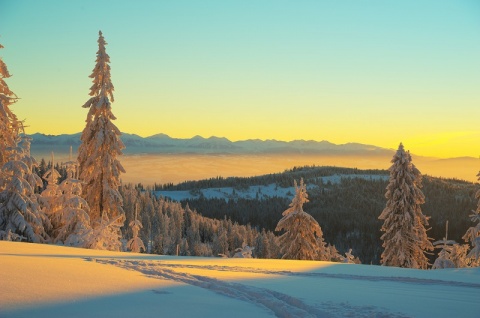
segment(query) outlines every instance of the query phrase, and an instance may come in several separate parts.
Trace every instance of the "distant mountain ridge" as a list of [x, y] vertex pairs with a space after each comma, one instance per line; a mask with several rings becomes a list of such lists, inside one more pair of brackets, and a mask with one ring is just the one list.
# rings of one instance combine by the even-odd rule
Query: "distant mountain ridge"
[[[366, 145], [357, 143], [350, 143], [337, 145], [327, 141], [301, 140], [296, 140], [288, 142], [271, 139], [267, 140], [252, 139], [239, 141], [231, 141], [227, 138], [214, 136], [206, 138], [197, 135], [191, 138], [187, 139], [174, 138], [162, 133], [146, 137], [142, 137], [135, 134], [122, 133], [121, 138], [126, 147], [125, 154], [136, 154], [145, 153], [152, 154], [173, 153], [178, 154], [185, 153], [208, 154], [217, 154], [221, 153], [230, 154], [312, 154], [335, 155], [388, 155], [393, 154], [393, 150], [370, 145]], [[30, 136], [33, 138], [32, 145], [32, 153], [47, 153], [51, 151], [65, 153], [69, 151], [71, 145], [75, 151], [79, 146], [81, 133], [56, 135], [48, 135], [36, 133]]]

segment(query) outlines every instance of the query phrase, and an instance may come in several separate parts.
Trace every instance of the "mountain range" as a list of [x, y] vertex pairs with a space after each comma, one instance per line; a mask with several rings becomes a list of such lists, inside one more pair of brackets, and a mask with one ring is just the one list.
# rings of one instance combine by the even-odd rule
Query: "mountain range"
[[[173, 138], [164, 134], [143, 137], [133, 134], [123, 133], [121, 138], [126, 147], [123, 152], [127, 155], [122, 157], [122, 162], [128, 173], [123, 176], [123, 181], [152, 183], [157, 182], [171, 182], [175, 183], [187, 180], [197, 180], [217, 176], [249, 176], [282, 171], [294, 166], [315, 165], [345, 167], [354, 167], [362, 169], [387, 169], [395, 150], [357, 143], [335, 144], [327, 141], [299, 140], [292, 141], [264, 140], [255, 139], [240, 141], [231, 141], [225, 138], [215, 137], [205, 138], [198, 136], [188, 139]], [[480, 166], [478, 158], [466, 157], [444, 159], [412, 155], [415, 163], [422, 173], [447, 178], [455, 178], [477, 182], [476, 175]], [[71, 145], [75, 157], [80, 143], [80, 133], [73, 134], [51, 135], [36, 133], [32, 136], [31, 153], [37, 159], [50, 157], [50, 153], [54, 152], [57, 159], [61, 161], [68, 159], [68, 153]]]
[[[124, 154], [163, 154], [167, 153], [180, 154], [184, 153], [207, 154], [311, 154], [334, 155], [392, 155], [394, 150], [356, 143], [350, 143], [337, 145], [327, 141], [299, 140], [290, 141], [268, 140], [253, 139], [240, 141], [232, 141], [222, 137], [211, 137], [207, 138], [196, 136], [189, 139], [173, 138], [165, 134], [158, 134], [147, 137], [142, 137], [134, 134], [122, 133], [121, 139], [126, 147]], [[68, 153], [70, 145], [76, 151], [80, 144], [80, 133], [72, 134], [48, 135], [35, 132], [32, 136], [32, 153], [42, 154], [52, 152]]]

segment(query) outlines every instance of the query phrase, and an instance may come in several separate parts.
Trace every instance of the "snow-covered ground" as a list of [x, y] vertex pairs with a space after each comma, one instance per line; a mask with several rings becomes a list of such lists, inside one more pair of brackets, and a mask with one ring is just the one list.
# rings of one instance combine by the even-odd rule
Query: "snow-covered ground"
[[[188, 199], [196, 199], [202, 197], [208, 199], [215, 198], [228, 200], [241, 198], [246, 199], [250, 199], [274, 197], [279, 197], [292, 198], [295, 192], [293, 185], [291, 187], [283, 188], [274, 184], [251, 186], [245, 189], [235, 189], [231, 187], [211, 188], [195, 190], [196, 191], [179, 191], [169, 190], [155, 191], [155, 195], [168, 198], [174, 201], [180, 201]], [[389, 176], [383, 175], [361, 175], [355, 174], [341, 175], [337, 174], [331, 176], [321, 177], [323, 183], [325, 184], [329, 183], [336, 184], [340, 183], [341, 179], [346, 179], [359, 178], [369, 180], [388, 180]], [[317, 189], [319, 186], [312, 184], [307, 184], [307, 190]]]
[[157, 256], [151, 255], [100, 251], [44, 245], [0, 241], [0, 317], [275, 317], [480, 317], [480, 268], [425, 271], [366, 265], [341, 264], [328, 262]]

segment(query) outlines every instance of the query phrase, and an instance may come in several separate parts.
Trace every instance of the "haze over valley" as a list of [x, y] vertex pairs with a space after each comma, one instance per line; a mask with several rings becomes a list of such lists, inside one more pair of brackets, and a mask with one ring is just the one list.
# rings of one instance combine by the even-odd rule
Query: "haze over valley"
[[[280, 172], [293, 167], [309, 165], [347, 167], [363, 169], [389, 169], [394, 150], [368, 145], [353, 143], [338, 145], [325, 141], [308, 141], [300, 140], [288, 142], [273, 140], [251, 140], [232, 142], [225, 138], [214, 137], [206, 138], [198, 136], [188, 139], [171, 138], [163, 133], [144, 138], [137, 135], [124, 133], [121, 138], [126, 147], [120, 159], [127, 172], [121, 177], [124, 182], [141, 183], [147, 185], [155, 183], [177, 183], [189, 180], [200, 180], [219, 176], [224, 177], [238, 176], [245, 177]], [[450, 158], [438, 158], [413, 155], [415, 164], [423, 174], [447, 178], [453, 178], [476, 182], [476, 176], [480, 163], [478, 159], [472, 157]], [[48, 161], [53, 150], [56, 160], [60, 162], [67, 161], [70, 146], [72, 146], [74, 157], [80, 143], [80, 134], [46, 135], [37, 133], [32, 135], [32, 153], [37, 160], [43, 158]]]

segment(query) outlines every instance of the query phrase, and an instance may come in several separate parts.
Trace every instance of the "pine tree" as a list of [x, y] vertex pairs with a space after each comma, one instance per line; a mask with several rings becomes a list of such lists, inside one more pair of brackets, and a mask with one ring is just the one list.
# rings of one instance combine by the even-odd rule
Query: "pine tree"
[[445, 237], [441, 240], [434, 242], [433, 245], [437, 248], [441, 249], [439, 253], [437, 258], [432, 266], [432, 269], [455, 268], [455, 265], [451, 258], [451, 256], [454, 247], [457, 243], [453, 240], [448, 240], [448, 220], [446, 223], [446, 233]]
[[352, 253], [352, 249], [350, 248], [348, 252], [345, 253], [344, 263], [355, 264], [355, 257]]
[[76, 171], [77, 163], [72, 160], [72, 150], [70, 147], [70, 160], [66, 164], [67, 177], [58, 187], [59, 194], [58, 201], [59, 209], [56, 213], [58, 216], [53, 232], [54, 234], [53, 243], [63, 243], [64, 245], [78, 247], [87, 247], [88, 243], [92, 238], [93, 234], [88, 213], [89, 209], [87, 202], [81, 197], [82, 189], [82, 183], [76, 179]]
[[271, 249], [270, 243], [268, 239], [267, 234], [264, 228], [263, 228], [261, 232], [257, 235], [255, 242], [255, 254], [256, 258], [263, 258], [265, 259], [272, 258]]
[[143, 242], [138, 236], [139, 232], [142, 227], [142, 226], [141, 222], [137, 219], [137, 211], [135, 208], [135, 220], [131, 221], [129, 225], [131, 227], [133, 235], [132, 239], [127, 243], [127, 247], [130, 251], [138, 253], [138, 252], [145, 251], [146, 249]]
[[343, 262], [345, 259], [339, 252], [334, 245], [332, 245], [328, 244], [326, 247], [326, 253], [324, 259], [324, 260], [334, 262]]
[[[121, 131], [111, 122], [116, 119], [111, 110], [111, 104], [114, 100], [113, 93], [114, 88], [110, 76], [110, 59], [105, 49], [106, 42], [100, 30], [98, 42], [99, 48], [97, 52], [96, 64], [90, 77], [94, 80], [90, 90], [90, 99], [82, 106], [89, 109], [86, 121], [86, 126], [82, 133], [78, 156], [80, 180], [84, 181], [83, 195], [90, 208], [90, 219], [93, 227], [112, 228], [109, 224], [114, 220], [124, 222], [122, 207], [123, 200], [118, 190], [120, 185], [120, 174], [126, 172], [117, 158], [125, 147], [120, 139]], [[97, 233], [106, 233], [104, 230]]]
[[36, 168], [38, 167], [38, 163], [32, 155], [31, 157], [31, 144], [32, 138], [28, 136], [25, 132], [24, 128], [23, 123], [19, 123], [23, 132], [20, 138], [20, 145], [23, 151], [22, 150], [23, 155], [21, 160], [27, 165], [27, 172], [25, 178], [32, 188], [33, 189], [32, 198], [38, 205], [39, 203], [39, 199], [40, 195], [39, 195], [37, 190], [43, 189], [43, 182], [36, 172]]
[[0, 192], [0, 237], [7, 239], [14, 234], [15, 238], [38, 243], [44, 243], [49, 241], [49, 237], [47, 233], [51, 226], [48, 218], [44, 212], [39, 209], [38, 198], [34, 192], [34, 187], [41, 183], [41, 179], [36, 174], [32, 173], [32, 165], [35, 163], [29, 153], [29, 148], [23, 148], [19, 146], [23, 138], [17, 135], [16, 140], [16, 147], [6, 149], [7, 161], [1, 169], [0, 188], [4, 190]]
[[[8, 161], [8, 153], [7, 148], [12, 148], [16, 146], [16, 138], [20, 132], [20, 123], [14, 113], [10, 110], [10, 106], [18, 100], [16, 94], [11, 91], [4, 79], [11, 77], [6, 65], [0, 56], [0, 168]], [[4, 48], [0, 43], [0, 49]]]
[[[478, 200], [477, 208], [476, 211], [472, 211], [472, 213], [470, 216], [472, 222], [478, 222], [475, 226], [470, 227], [462, 238], [468, 243], [472, 244], [472, 248], [468, 254], [467, 258], [470, 262], [472, 266], [480, 266], [480, 189], [476, 193], [476, 197]], [[480, 171], [477, 175], [479, 182], [480, 180]]]
[[303, 211], [303, 204], [308, 202], [308, 196], [306, 190], [306, 186], [302, 178], [298, 187], [295, 180], [295, 188], [296, 194], [291, 203], [289, 208], [282, 213], [283, 218], [278, 223], [275, 231], [285, 231], [280, 238], [280, 246], [283, 259], [314, 260], [325, 256], [325, 244], [323, 241], [323, 233], [317, 221], [310, 215]]
[[106, 213], [103, 213], [100, 222], [97, 226], [93, 228], [92, 234], [88, 236], [88, 238], [85, 243], [85, 247], [88, 248], [102, 250], [120, 251], [122, 248], [120, 227], [121, 227], [125, 219], [123, 214], [118, 216], [115, 218], [109, 219]]
[[456, 269], [457, 268], [461, 268], [468, 267], [470, 263], [468, 258], [467, 260], [468, 247], [469, 248], [468, 244], [454, 244], [450, 253], [450, 259], [453, 263]]
[[[25, 134], [23, 124], [9, 108], [18, 98], [9, 88], [4, 79], [11, 77], [5, 63], [0, 57], [0, 239], [10, 239], [21, 240], [25, 239], [32, 242], [48, 242], [49, 238], [46, 232], [50, 227], [50, 223], [46, 215], [39, 209], [38, 196], [35, 192], [36, 188], [43, 185], [41, 179], [33, 170], [37, 165], [36, 161], [30, 154], [30, 144], [31, 138]], [[0, 49], [4, 48], [0, 43]], [[23, 135], [19, 134], [23, 129]]]
[[[47, 181], [47, 186], [45, 190], [43, 190], [40, 196], [39, 201], [43, 211], [49, 218], [52, 225], [52, 232], [59, 227], [61, 217], [58, 211], [62, 208], [60, 204], [59, 199], [61, 193], [58, 186], [58, 180], [60, 176], [59, 172], [54, 168], [54, 156], [52, 151], [52, 164], [51, 168], [47, 170], [43, 176], [43, 179]], [[54, 238], [55, 236], [53, 233], [49, 233], [52, 238], [54, 243], [56, 243]]]
[[405, 151], [403, 144], [400, 144], [398, 149], [392, 160], [392, 165], [389, 169], [390, 173], [390, 177], [385, 196], [387, 200], [386, 207], [378, 218], [385, 221], [380, 231], [385, 232], [381, 237], [383, 244], [384, 250], [381, 256], [381, 264], [389, 266], [426, 269], [428, 265], [428, 261], [424, 251], [433, 250], [432, 244], [427, 236], [425, 226], [428, 226], [428, 217], [422, 214], [420, 205], [425, 202], [425, 197], [420, 189], [422, 177], [420, 172], [412, 162], [410, 153]]
[[218, 228], [217, 233], [215, 233], [213, 237], [212, 248], [213, 255], [217, 256], [228, 257], [228, 251], [229, 247], [228, 243], [227, 230], [223, 227], [222, 223]]
[[253, 247], [248, 246], [244, 241], [242, 244], [242, 247], [240, 248], [235, 249], [235, 253], [233, 256], [233, 258], [252, 258], [252, 253], [255, 248]]

